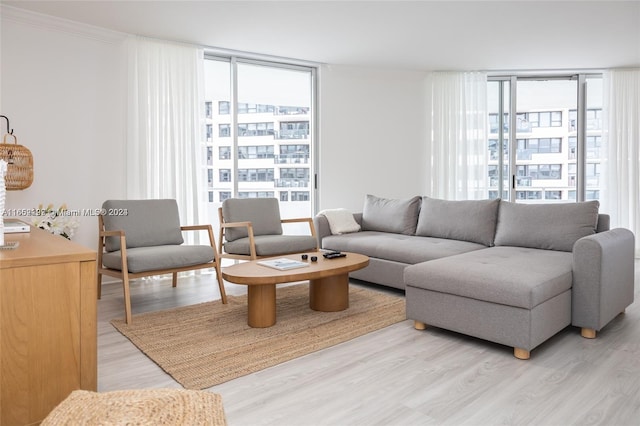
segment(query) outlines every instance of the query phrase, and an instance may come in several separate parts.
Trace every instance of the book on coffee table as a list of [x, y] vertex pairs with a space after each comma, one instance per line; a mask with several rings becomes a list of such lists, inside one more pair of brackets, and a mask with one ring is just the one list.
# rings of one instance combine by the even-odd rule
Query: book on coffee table
[[273, 259], [256, 262], [261, 265], [280, 270], [286, 270], [298, 268], [305, 267], [309, 265], [308, 263], [286, 258], [280, 258], [276, 259]]

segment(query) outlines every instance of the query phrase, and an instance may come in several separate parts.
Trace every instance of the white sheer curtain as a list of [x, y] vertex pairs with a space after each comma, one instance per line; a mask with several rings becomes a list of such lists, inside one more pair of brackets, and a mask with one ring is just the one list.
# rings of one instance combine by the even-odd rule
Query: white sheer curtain
[[128, 199], [172, 198], [177, 200], [183, 224], [202, 224], [203, 195], [201, 188], [201, 170], [202, 110], [204, 106], [203, 81], [204, 51], [197, 47], [132, 36], [127, 40], [128, 62], [127, 175], [127, 195]]
[[601, 211], [610, 214], [612, 227], [622, 227], [630, 229], [635, 235], [636, 257], [640, 257], [640, 68], [629, 70], [612, 70], [605, 73], [604, 90], [604, 129], [603, 136], [606, 149], [603, 164], [604, 184]]
[[431, 104], [429, 121], [427, 155], [430, 171], [430, 196], [445, 199], [480, 199], [487, 198], [487, 123], [488, 119], [487, 102], [487, 77], [485, 73], [471, 72], [433, 72], [427, 78], [427, 97]]

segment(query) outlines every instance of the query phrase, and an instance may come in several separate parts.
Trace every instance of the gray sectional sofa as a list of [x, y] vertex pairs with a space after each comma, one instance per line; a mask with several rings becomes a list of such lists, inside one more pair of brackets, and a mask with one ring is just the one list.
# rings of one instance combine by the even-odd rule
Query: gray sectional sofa
[[555, 204], [522, 204], [496, 200], [450, 201], [418, 196], [407, 199], [387, 199], [367, 195], [362, 212], [351, 215], [360, 228], [358, 232], [337, 233], [330, 214], [320, 214], [313, 219], [321, 248], [360, 253], [370, 257], [369, 267], [351, 274], [353, 278], [405, 290], [407, 318], [414, 320], [416, 329], [424, 329], [428, 324], [513, 347], [516, 358], [529, 359], [530, 351], [569, 325], [580, 327], [584, 337], [593, 338], [597, 332], [634, 301], [634, 235], [627, 229], [609, 229], [609, 216], [599, 213], [598, 201]]

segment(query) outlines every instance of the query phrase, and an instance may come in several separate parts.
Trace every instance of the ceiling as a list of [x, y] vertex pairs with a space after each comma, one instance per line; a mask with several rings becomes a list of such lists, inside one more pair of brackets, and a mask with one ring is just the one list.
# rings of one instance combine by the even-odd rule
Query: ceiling
[[0, 0], [3, 4], [122, 32], [233, 50], [322, 63], [413, 70], [490, 70], [593, 69], [640, 66], [640, 1], [425, 1], [98, 1], [18, 1]]

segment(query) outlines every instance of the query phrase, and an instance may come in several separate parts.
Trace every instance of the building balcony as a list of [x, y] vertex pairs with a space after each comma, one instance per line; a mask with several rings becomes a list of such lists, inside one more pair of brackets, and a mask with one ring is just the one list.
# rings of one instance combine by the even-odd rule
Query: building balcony
[[309, 129], [294, 129], [290, 130], [284, 129], [275, 132], [274, 138], [280, 140], [289, 140], [304, 139], [308, 139], [309, 135]]
[[275, 179], [275, 187], [282, 188], [309, 188], [309, 179], [284, 178], [279, 179]]
[[274, 164], [309, 164], [309, 154], [283, 154], [285, 155], [274, 156]]

